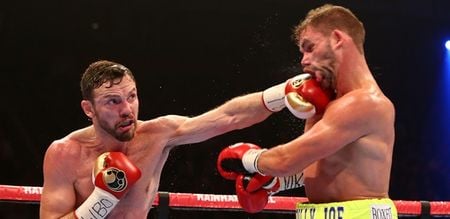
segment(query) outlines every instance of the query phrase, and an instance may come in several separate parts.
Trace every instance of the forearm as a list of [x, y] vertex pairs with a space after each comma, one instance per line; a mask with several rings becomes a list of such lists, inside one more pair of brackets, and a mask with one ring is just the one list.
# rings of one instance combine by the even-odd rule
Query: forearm
[[295, 146], [296, 142], [291, 141], [285, 144], [283, 144], [273, 147], [268, 150], [263, 152], [259, 157], [256, 165], [259, 171], [264, 174], [273, 176], [277, 176], [281, 177], [294, 175], [301, 172], [305, 169], [314, 161], [315, 157], [310, 153], [308, 148]]
[[97, 187], [96, 186], [93, 192], [84, 203], [75, 210], [75, 214], [76, 214], [78, 218], [105, 218], [115, 207], [119, 201], [119, 199], [113, 195]]
[[176, 132], [170, 140], [168, 145], [179, 145], [197, 143], [234, 130], [246, 128], [255, 124], [263, 121], [273, 113], [265, 107], [262, 98], [262, 92], [257, 92], [233, 98], [220, 106], [214, 109], [195, 117], [186, 119], [177, 125]]
[[75, 211], [73, 210], [72, 210], [68, 213], [64, 213], [63, 217], [62, 215], [61, 217], [62, 213], [53, 211], [49, 211], [45, 209], [47, 209], [47, 206], [42, 206], [42, 203], [41, 205], [39, 214], [39, 218], [44, 219], [77, 219], [75, 215]]
[[208, 139], [234, 130], [246, 128], [264, 120], [273, 113], [265, 108], [262, 102], [262, 92], [257, 92], [233, 98], [222, 105], [212, 110], [201, 115], [188, 120], [179, 127], [177, 137], [171, 141], [171, 144], [176, 145], [201, 142]]
[[272, 114], [272, 112], [266, 109], [262, 101], [262, 92], [259, 92], [237, 97], [229, 101], [221, 107], [221, 111], [230, 118], [230, 122], [238, 129], [245, 128], [254, 124], [262, 121]]
[[[254, 144], [241, 142], [229, 146], [223, 149], [218, 156], [217, 165], [218, 172], [226, 179], [233, 180], [239, 175], [250, 175], [256, 173], [261, 175], [274, 177], [275, 176], [287, 179], [291, 176], [296, 176], [298, 179], [304, 168], [298, 168], [294, 165], [289, 163], [291, 161], [286, 162], [282, 159], [287, 157], [278, 154], [274, 154], [274, 148], [267, 150], [269, 149], [264, 149]], [[292, 186], [288, 186], [285, 188], [289, 188]], [[280, 149], [277, 146], [275, 149]]]
[[44, 182], [43, 192], [41, 196], [41, 199], [39, 213], [39, 217], [43, 219], [70, 219], [75, 218], [74, 214], [75, 198], [75, 194], [72, 192], [64, 189], [60, 189], [49, 186]]
[[75, 215], [75, 211], [73, 211], [69, 213], [58, 219], [78, 219]]

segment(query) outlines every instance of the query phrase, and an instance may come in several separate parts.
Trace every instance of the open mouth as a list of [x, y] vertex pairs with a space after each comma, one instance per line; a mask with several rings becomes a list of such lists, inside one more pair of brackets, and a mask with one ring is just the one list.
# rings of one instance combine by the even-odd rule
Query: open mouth
[[127, 120], [125, 121], [124, 121], [120, 123], [119, 122], [118, 128], [123, 131], [127, 131], [127, 130], [131, 129], [132, 126], [134, 122], [132, 121], [134, 120]]
[[315, 75], [315, 70], [310, 67], [306, 67], [303, 69], [303, 73], [309, 74], [314, 77]]
[[316, 80], [316, 81], [320, 82], [322, 79], [321, 75], [312, 69], [308, 68], [304, 68], [303, 71], [304, 73], [309, 74], [311, 75], [312, 79]]

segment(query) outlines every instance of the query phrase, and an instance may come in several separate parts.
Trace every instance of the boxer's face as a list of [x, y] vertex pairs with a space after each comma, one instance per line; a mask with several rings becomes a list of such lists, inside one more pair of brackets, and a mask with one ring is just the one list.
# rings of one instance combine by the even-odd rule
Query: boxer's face
[[301, 62], [302, 67], [304, 72], [312, 74], [321, 85], [324, 88], [330, 88], [335, 89], [335, 83], [336, 57], [334, 52], [331, 47], [330, 42], [330, 38], [325, 36], [321, 33], [315, 30], [311, 27], [307, 27], [302, 33], [299, 41], [300, 51], [303, 55]]
[[136, 84], [127, 74], [120, 83], [112, 85], [108, 82], [105, 83], [100, 87], [94, 90], [94, 99], [93, 110], [94, 114], [93, 121], [97, 123], [102, 129], [120, 141], [128, 141], [133, 138], [136, 130], [139, 103], [137, 93]]

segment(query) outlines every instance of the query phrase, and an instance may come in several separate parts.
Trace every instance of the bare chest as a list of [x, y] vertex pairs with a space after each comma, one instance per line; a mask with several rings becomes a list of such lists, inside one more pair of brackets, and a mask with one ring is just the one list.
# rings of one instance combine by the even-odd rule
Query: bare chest
[[364, 142], [356, 142], [345, 147], [343, 149], [328, 157], [315, 162], [305, 170], [305, 187], [309, 198], [313, 201], [320, 202], [324, 202], [348, 200], [363, 197], [381, 197], [387, 193], [389, 176], [391, 164], [390, 158], [390, 154], [386, 152], [386, 145], [381, 142], [374, 144], [368, 144]]
[[[151, 141], [135, 138], [123, 151], [131, 162], [141, 170], [142, 174], [141, 178], [135, 183], [121, 200], [111, 214], [121, 218], [140, 218], [142, 214], [146, 216], [151, 207], [159, 185], [159, 181], [162, 169], [169, 153], [165, 148], [165, 141]], [[92, 179], [92, 170], [97, 158], [103, 152], [92, 153], [92, 151], [86, 151], [86, 153], [82, 153], [79, 164], [76, 172], [77, 176], [74, 184], [77, 200], [77, 206], [81, 205], [89, 196], [93, 192], [94, 186]]]

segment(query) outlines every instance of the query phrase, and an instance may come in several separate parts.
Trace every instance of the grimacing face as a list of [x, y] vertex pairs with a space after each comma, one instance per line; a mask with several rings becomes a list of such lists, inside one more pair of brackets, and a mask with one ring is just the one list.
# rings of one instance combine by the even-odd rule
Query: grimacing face
[[110, 82], [106, 82], [101, 86], [94, 90], [94, 95], [93, 114], [94, 112], [93, 122], [97, 123], [100, 128], [115, 138], [120, 141], [128, 141], [133, 138], [137, 127], [137, 121], [139, 104], [136, 85], [134, 81], [127, 75], [122, 78], [120, 83], [110, 86]]
[[320, 83], [323, 88], [328, 88], [335, 89], [336, 61], [336, 56], [331, 46], [330, 37], [325, 36], [318, 31], [314, 31], [314, 28], [308, 27], [302, 32], [299, 43], [300, 51], [303, 55], [301, 62], [303, 72], [311, 74]]

